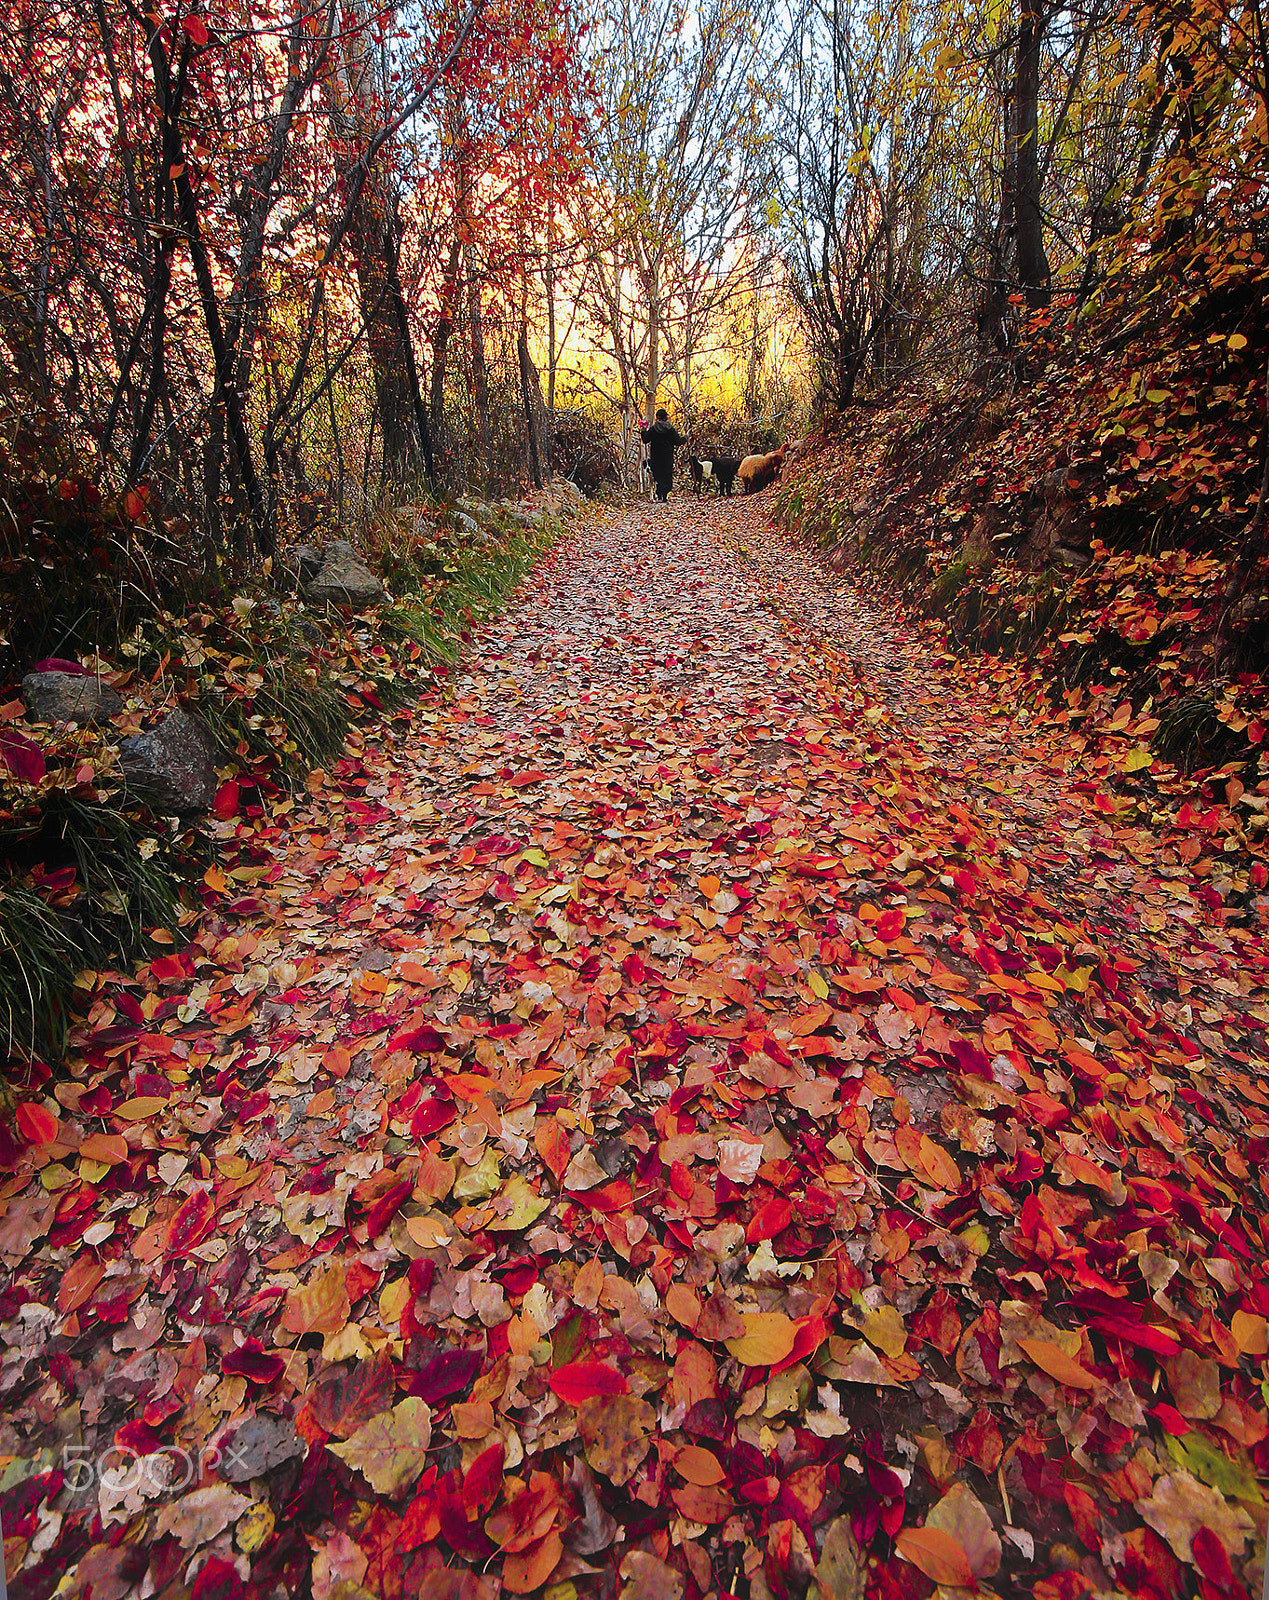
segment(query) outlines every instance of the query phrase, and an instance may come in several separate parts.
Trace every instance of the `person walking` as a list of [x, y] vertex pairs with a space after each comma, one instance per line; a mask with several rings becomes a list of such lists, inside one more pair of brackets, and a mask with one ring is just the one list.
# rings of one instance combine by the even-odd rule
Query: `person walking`
[[640, 431], [647, 448], [650, 470], [656, 486], [658, 501], [666, 502], [671, 487], [673, 471], [673, 454], [675, 446], [686, 444], [687, 440], [670, 423], [666, 409], [657, 409], [654, 421], [651, 425], [640, 423]]

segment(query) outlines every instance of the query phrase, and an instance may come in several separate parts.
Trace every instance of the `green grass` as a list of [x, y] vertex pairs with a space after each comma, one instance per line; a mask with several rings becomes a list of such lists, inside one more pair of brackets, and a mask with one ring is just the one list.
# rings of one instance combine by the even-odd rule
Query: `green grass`
[[33, 890], [13, 880], [0, 888], [0, 1036], [8, 1042], [8, 1051], [32, 1055], [61, 1051], [65, 1041], [71, 988], [76, 966], [61, 918]]
[[[173, 925], [177, 908], [177, 887], [203, 855], [182, 840], [179, 851], [165, 824], [134, 808], [122, 809], [122, 791], [114, 791], [103, 803], [58, 790], [48, 796], [38, 817], [10, 821], [0, 832], [0, 1024], [11, 1049], [35, 1054], [60, 1052], [64, 1043], [74, 975], [83, 968], [122, 967], [151, 954], [149, 934], [156, 927]], [[48, 877], [70, 867], [74, 872], [73, 894], [60, 889], [61, 905], [50, 905], [38, 890], [37, 868]]]

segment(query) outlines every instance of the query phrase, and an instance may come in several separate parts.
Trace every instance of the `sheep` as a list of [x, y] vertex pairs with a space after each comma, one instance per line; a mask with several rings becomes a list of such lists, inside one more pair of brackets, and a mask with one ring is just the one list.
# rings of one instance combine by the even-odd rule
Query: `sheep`
[[753, 454], [745, 457], [739, 465], [738, 476], [744, 494], [757, 493], [779, 477], [786, 450], [782, 447], [777, 451], [766, 454]]

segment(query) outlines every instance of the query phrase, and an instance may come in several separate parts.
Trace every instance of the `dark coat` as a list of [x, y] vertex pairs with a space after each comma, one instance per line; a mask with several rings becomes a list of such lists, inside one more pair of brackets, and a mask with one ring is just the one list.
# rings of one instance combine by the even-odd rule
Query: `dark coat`
[[671, 478], [673, 469], [673, 451], [676, 446], [686, 444], [687, 440], [669, 422], [656, 421], [651, 426], [641, 425], [641, 431], [648, 448], [650, 469], [654, 478], [659, 480]]

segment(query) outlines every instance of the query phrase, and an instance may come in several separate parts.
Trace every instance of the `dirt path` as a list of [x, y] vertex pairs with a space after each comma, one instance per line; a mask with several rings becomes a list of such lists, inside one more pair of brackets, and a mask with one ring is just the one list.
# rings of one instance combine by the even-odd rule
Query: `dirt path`
[[[6, 1554], [13, 1594], [221, 1595], [491, 1599], [499, 1592], [612, 1597], [800, 1594], [817, 1557], [842, 1576], [861, 1561], [872, 1593], [925, 1600], [929, 1576], [1073, 1596], [1129, 1591], [1179, 1563], [1226, 1572], [1202, 1524], [1253, 1593], [1265, 1521], [1254, 1482], [1268, 1431], [1257, 1357], [1269, 1346], [1258, 1175], [1269, 1127], [1261, 1088], [1264, 942], [1208, 923], [1194, 884], [1094, 810], [1051, 739], [1023, 749], [1018, 727], [954, 662], [921, 663], [920, 646], [765, 529], [752, 502], [592, 508], [507, 615], [482, 633], [447, 699], [422, 704], [255, 828], [228, 823], [217, 911], [187, 952], [99, 995], [79, 1030], [57, 1159], [5, 1186], [0, 1249], [12, 1277], [2, 1305]], [[1143, 990], [1128, 961], [1158, 907], [1168, 945]], [[68, 1449], [90, 1466], [68, 1485], [56, 1476]], [[125, 1448], [140, 1475], [102, 1472]]]

